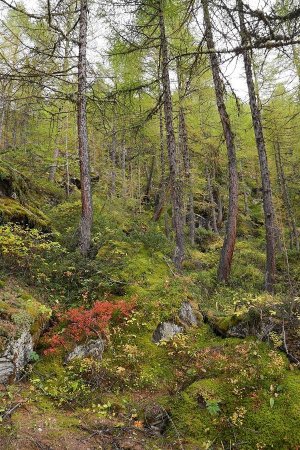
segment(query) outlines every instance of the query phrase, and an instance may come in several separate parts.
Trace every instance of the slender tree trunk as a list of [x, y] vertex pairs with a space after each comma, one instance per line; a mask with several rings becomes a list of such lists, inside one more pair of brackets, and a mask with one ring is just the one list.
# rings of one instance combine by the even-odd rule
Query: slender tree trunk
[[287, 184], [284, 167], [281, 154], [280, 144], [279, 144], [278, 139], [274, 144], [275, 150], [275, 154], [277, 174], [279, 184], [284, 207], [286, 211], [290, 230], [291, 240], [292, 247], [295, 243], [295, 246], [298, 252], [299, 250], [299, 237], [292, 205]]
[[229, 116], [225, 105], [224, 96], [225, 87], [221, 77], [218, 56], [214, 51], [215, 47], [208, 4], [208, 0], [202, 0], [206, 33], [207, 46], [211, 50], [210, 57], [210, 61], [215, 89], [218, 110], [223, 129], [227, 149], [229, 178], [229, 198], [228, 217], [224, 241], [219, 264], [218, 275], [219, 281], [227, 282], [230, 274], [236, 239], [238, 206], [238, 177], [234, 136], [232, 130]]
[[115, 112], [113, 112], [114, 117], [113, 118], [112, 135], [112, 139], [109, 152], [111, 169], [110, 172], [109, 196], [111, 197], [115, 196], [116, 190], [116, 162], [117, 142], [117, 138], [116, 121]]
[[209, 199], [211, 212], [211, 229], [217, 234], [219, 233], [217, 225], [217, 219], [215, 205], [215, 200], [214, 200], [212, 184], [211, 179], [211, 175], [208, 167], [206, 167], [206, 172], [207, 186]]
[[5, 103], [5, 98], [3, 94], [2, 101], [2, 108], [0, 116], [0, 147], [1, 149], [2, 139], [3, 131], [5, 116], [5, 108], [6, 104]]
[[187, 216], [189, 228], [189, 234], [191, 245], [195, 245], [195, 224], [194, 201], [192, 189], [191, 168], [190, 158], [187, 139], [187, 133], [184, 108], [181, 104], [179, 107], [179, 144], [183, 159], [184, 170], [185, 174], [185, 178], [187, 186]]
[[86, 256], [90, 248], [91, 242], [91, 234], [93, 219], [92, 196], [91, 190], [90, 167], [88, 145], [87, 122], [87, 102], [86, 98], [87, 82], [87, 31], [88, 9], [87, 0], [81, 0], [80, 5], [79, 30], [79, 45], [78, 68], [78, 92], [77, 109], [79, 154], [81, 189], [82, 213], [80, 227], [80, 249], [82, 254]]
[[146, 169], [147, 177], [147, 181], [143, 198], [143, 203], [147, 203], [146, 204], [150, 203], [150, 196], [152, 188], [153, 179], [155, 166], [155, 155], [152, 156], [151, 164], [149, 170]]
[[250, 212], [249, 211], [249, 206], [248, 197], [247, 186], [245, 181], [244, 174], [243, 170], [242, 163], [240, 163], [240, 177], [243, 191], [244, 205], [244, 212], [245, 216], [249, 216]]
[[49, 180], [50, 182], [54, 182], [58, 164], [58, 160], [60, 152], [60, 151], [57, 145], [54, 150], [53, 157], [53, 162], [50, 168], [49, 173]]
[[67, 112], [66, 118], [66, 122], [65, 139], [65, 150], [66, 170], [66, 197], [68, 198], [70, 195], [70, 167], [69, 158], [70, 156], [68, 150], [69, 145], [68, 144], [68, 135], [69, 121], [69, 117]]
[[163, 113], [162, 104], [159, 109], [159, 116], [160, 136], [160, 151], [161, 171], [161, 178], [164, 182], [165, 180], [165, 174], [166, 170], [165, 168], [166, 164], [165, 159], [165, 147], [164, 132]]
[[[274, 292], [275, 278], [275, 272], [276, 268], [275, 261], [275, 230], [276, 228], [270, 177], [268, 164], [264, 137], [263, 132], [261, 116], [255, 92], [255, 87], [253, 79], [252, 63], [249, 51], [245, 50], [243, 53], [243, 57], [250, 104], [251, 113], [259, 159], [262, 183], [264, 213], [266, 233], [266, 262], [265, 285], [266, 290], [270, 292]], [[243, 4], [242, 0], [237, 0], [237, 4], [239, 13], [241, 39], [243, 47], [248, 44], [248, 40], [247, 31], [244, 18]]]
[[173, 109], [169, 73], [169, 66], [168, 45], [166, 36], [164, 18], [162, 0], [160, 0], [159, 16], [160, 36], [162, 63], [162, 79], [163, 91], [164, 107], [167, 141], [168, 156], [169, 162], [170, 176], [171, 194], [172, 206], [173, 224], [175, 235], [176, 246], [174, 256], [174, 261], [175, 267], [180, 271], [184, 257], [184, 243], [183, 222], [182, 209], [183, 211], [182, 198], [182, 193], [181, 184], [179, 176], [178, 163], [176, 156], [176, 144], [173, 120]]
[[[60, 153], [58, 142], [61, 135], [63, 128], [65, 133], [66, 145], [67, 147], [68, 121], [68, 112], [66, 118], [66, 124], [64, 124], [64, 117], [62, 114], [63, 109], [63, 105], [61, 103], [58, 108], [57, 117], [57, 132], [55, 140], [55, 147], [53, 155], [53, 162], [49, 174], [49, 181], [54, 182], [57, 169], [58, 165], [58, 160]], [[63, 68], [62, 66], [64, 80], [66, 81], [69, 62], [68, 64], [69, 48], [70, 44], [68, 40], [65, 43], [64, 53]], [[66, 176], [67, 182], [66, 189], [67, 197], [69, 190], [69, 183], [68, 179], [69, 177], [66, 170]], [[66, 160], [65, 164], [67, 170], [69, 162], [68, 163], [67, 148], [65, 154]], [[68, 26], [67, 26], [65, 31], [69, 30], [70, 22], [70, 18], [68, 14], [67, 22]]]
[[179, 95], [179, 147], [183, 162], [185, 177], [187, 192], [187, 220], [189, 227], [189, 234], [190, 240], [192, 247], [195, 243], [195, 224], [194, 201], [192, 189], [191, 166], [190, 155], [188, 145], [188, 139], [186, 123], [184, 106], [183, 104], [184, 100], [181, 69], [179, 60], [177, 66], [178, 91]]
[[48, 178], [50, 182], [54, 182], [58, 165], [58, 159], [60, 155], [59, 143], [59, 139], [62, 127], [62, 119], [61, 115], [62, 107], [60, 106], [57, 113], [57, 122], [56, 126], [57, 126], [56, 134], [54, 140], [54, 145], [55, 147], [53, 153], [52, 163], [49, 170], [49, 178]]
[[223, 220], [223, 208], [222, 199], [220, 191], [220, 188], [218, 188], [216, 192], [217, 200], [217, 212], [218, 210], [217, 217], [217, 226], [219, 230], [222, 226]]
[[[157, 195], [156, 195], [154, 212], [153, 219], [154, 221], [158, 221], [160, 217], [166, 201], [167, 194], [166, 189], [169, 182], [166, 178], [166, 171], [165, 148], [164, 130], [163, 115], [163, 110], [162, 105], [160, 105], [159, 112], [159, 118], [160, 140], [160, 154], [161, 172], [161, 176], [160, 183]], [[159, 100], [162, 96], [161, 91], [161, 86], [159, 82]], [[158, 76], [160, 78], [160, 66]]]
[[127, 187], [126, 168], [126, 164], [127, 152], [125, 138], [125, 132], [123, 129], [122, 137], [122, 141], [121, 158], [122, 178], [122, 194], [124, 198], [126, 198], [127, 192]]

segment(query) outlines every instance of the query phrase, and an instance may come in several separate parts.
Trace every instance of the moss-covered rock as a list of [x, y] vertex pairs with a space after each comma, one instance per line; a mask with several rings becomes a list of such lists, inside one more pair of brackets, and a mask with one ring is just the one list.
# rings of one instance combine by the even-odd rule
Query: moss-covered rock
[[9, 222], [17, 223], [26, 226], [32, 227], [46, 231], [50, 231], [50, 221], [40, 210], [35, 207], [28, 205], [21, 205], [21, 203], [16, 200], [9, 198], [0, 198], [0, 224], [3, 224]]
[[17, 285], [13, 279], [10, 279], [0, 291], [0, 383], [5, 383], [13, 381], [17, 378], [21, 371], [31, 358], [31, 354], [38, 341], [40, 336], [48, 321], [51, 315], [51, 310], [47, 307], [39, 302], [32, 296]]

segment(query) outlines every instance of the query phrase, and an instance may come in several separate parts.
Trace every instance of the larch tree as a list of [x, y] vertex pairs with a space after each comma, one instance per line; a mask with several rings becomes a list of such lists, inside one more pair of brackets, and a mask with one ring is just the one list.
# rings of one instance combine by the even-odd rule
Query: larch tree
[[266, 233], [266, 258], [265, 281], [265, 287], [268, 292], [274, 292], [276, 266], [275, 261], [275, 254], [276, 244], [275, 233], [276, 227], [271, 184], [269, 168], [263, 130], [261, 114], [258, 103], [255, 88], [252, 66], [251, 56], [247, 46], [249, 46], [249, 41], [244, 13], [244, 6], [242, 0], [237, 0], [237, 5], [240, 24], [241, 43], [244, 48], [243, 53], [243, 58], [250, 105], [252, 120], [254, 131], [260, 166], [262, 186], [263, 199], [264, 217]]
[[90, 250], [91, 242], [91, 235], [93, 220], [92, 194], [91, 187], [90, 166], [88, 144], [87, 119], [87, 42], [88, 20], [88, 0], [80, 0], [79, 24], [78, 57], [78, 85], [77, 108], [78, 142], [79, 156], [81, 191], [81, 199], [82, 209], [80, 227], [80, 239], [79, 243], [81, 253], [86, 256]]
[[174, 254], [174, 263], [177, 269], [181, 269], [184, 256], [184, 241], [183, 218], [183, 213], [182, 190], [178, 164], [176, 143], [173, 119], [173, 108], [169, 69], [169, 54], [164, 15], [164, 0], [160, 0], [157, 4], [158, 8], [160, 36], [161, 56], [162, 61], [161, 63], [162, 71], [161, 75], [162, 81], [164, 110], [166, 134], [166, 138], [168, 154], [170, 177], [170, 183], [172, 207], [172, 215], [176, 246]]
[[237, 228], [238, 202], [238, 176], [234, 136], [231, 125], [224, 98], [225, 92], [225, 87], [220, 72], [219, 59], [215, 51], [215, 46], [211, 22], [208, 0], [202, 0], [203, 11], [204, 15], [205, 34], [214, 84], [217, 104], [220, 118], [226, 143], [228, 160], [229, 184], [229, 198], [228, 217], [226, 226], [226, 230], [218, 271], [218, 280], [224, 282], [228, 281], [235, 247]]

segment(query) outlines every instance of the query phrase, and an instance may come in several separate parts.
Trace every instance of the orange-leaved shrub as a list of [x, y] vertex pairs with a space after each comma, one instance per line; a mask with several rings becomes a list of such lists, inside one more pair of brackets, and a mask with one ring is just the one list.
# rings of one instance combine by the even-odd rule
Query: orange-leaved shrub
[[47, 355], [63, 349], [68, 349], [75, 342], [77, 343], [82, 342], [89, 337], [97, 337], [107, 334], [110, 324], [118, 324], [125, 318], [129, 316], [135, 306], [134, 302], [126, 302], [122, 300], [115, 302], [106, 301], [96, 301], [90, 309], [87, 309], [82, 306], [76, 308], [72, 308], [64, 312], [57, 312], [57, 326], [44, 336], [44, 342], [47, 347], [43, 352]]

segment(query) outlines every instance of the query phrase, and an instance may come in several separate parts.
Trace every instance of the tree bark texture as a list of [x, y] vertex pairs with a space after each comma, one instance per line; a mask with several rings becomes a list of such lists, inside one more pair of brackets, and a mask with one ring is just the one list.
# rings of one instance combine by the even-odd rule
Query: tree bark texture
[[276, 166], [277, 172], [277, 176], [283, 202], [284, 208], [286, 212], [287, 220], [290, 231], [290, 243], [291, 249], [295, 245], [297, 252], [300, 248], [299, 243], [299, 237], [292, 205], [287, 184], [284, 167], [281, 153], [280, 144], [278, 140], [274, 143], [275, 153]]
[[[273, 292], [275, 283], [275, 236], [276, 228], [270, 177], [266, 150], [260, 111], [258, 105], [253, 78], [252, 63], [249, 51], [245, 50], [243, 53], [243, 57], [247, 83], [252, 120], [258, 153], [262, 183], [264, 216], [266, 233], [266, 259], [265, 282], [266, 291]], [[242, 0], [237, 0], [237, 3], [239, 15], [242, 46], [248, 45], [248, 39], [244, 16], [243, 5]]]
[[91, 190], [90, 167], [88, 145], [87, 120], [87, 101], [86, 97], [87, 85], [87, 31], [88, 9], [87, 0], [81, 0], [80, 5], [79, 28], [79, 45], [78, 68], [78, 87], [77, 110], [78, 134], [79, 157], [81, 189], [81, 198], [82, 208], [80, 228], [80, 237], [79, 244], [81, 253], [86, 257], [91, 245], [91, 234], [93, 219], [92, 194]]
[[192, 189], [191, 164], [190, 155], [189, 151], [188, 142], [188, 137], [185, 116], [184, 102], [183, 85], [182, 75], [181, 71], [180, 62], [178, 62], [177, 67], [178, 90], [179, 96], [179, 148], [183, 161], [186, 188], [187, 196], [187, 220], [189, 228], [189, 234], [190, 242], [192, 246], [195, 244], [195, 224], [194, 201]]
[[[218, 110], [226, 143], [228, 160], [229, 184], [229, 197], [228, 216], [223, 246], [220, 259], [218, 271], [218, 281], [227, 282], [230, 273], [235, 246], [237, 229], [238, 201], [238, 174], [237, 167], [235, 143], [229, 116], [226, 107], [224, 99], [225, 88], [220, 73], [219, 60], [217, 54], [212, 51], [209, 55], [215, 90]], [[208, 0], [202, 0], [207, 45], [210, 50], [214, 50], [215, 47], [208, 4]]]
[[170, 85], [168, 45], [166, 35], [162, 1], [159, 2], [159, 16], [160, 38], [162, 65], [162, 78], [163, 94], [165, 121], [169, 164], [172, 208], [173, 224], [176, 246], [174, 254], [174, 261], [175, 267], [180, 271], [184, 257], [184, 245], [183, 218], [182, 211], [183, 211], [181, 182], [179, 177], [178, 162], [176, 156], [176, 144], [173, 120], [173, 110], [171, 90]]

